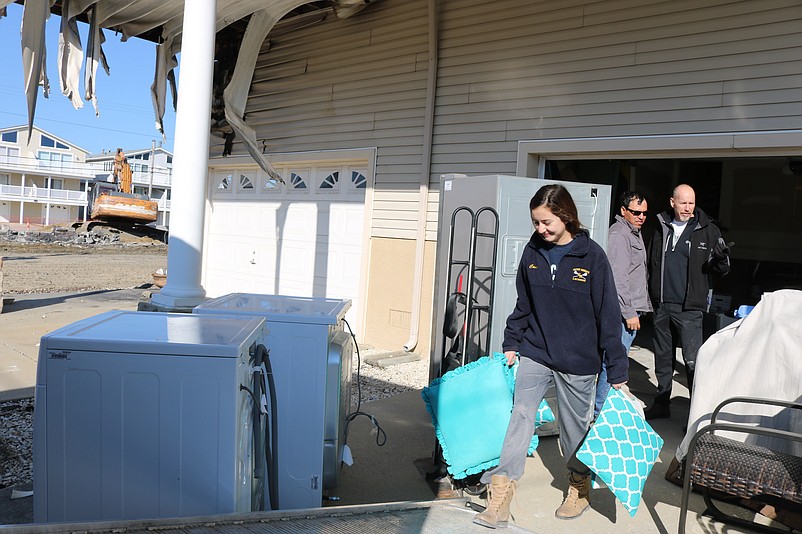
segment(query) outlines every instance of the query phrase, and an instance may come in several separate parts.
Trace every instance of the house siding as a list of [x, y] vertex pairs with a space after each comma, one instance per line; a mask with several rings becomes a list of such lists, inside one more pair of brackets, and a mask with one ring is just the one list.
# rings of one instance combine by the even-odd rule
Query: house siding
[[534, 139], [798, 129], [802, 115], [802, 41], [799, 30], [802, 4], [795, 1], [636, 1], [560, 2], [557, 10], [552, 2], [517, 0], [489, 3], [455, 0], [442, 3], [437, 108], [432, 166], [433, 176], [446, 172], [483, 173], [516, 173], [515, 154], [518, 141]]
[[[414, 238], [417, 227], [428, 60], [428, 33], [427, 5], [424, 0], [390, 1], [376, 3], [355, 17], [340, 22], [330, 14], [325, 21], [300, 30], [283, 33], [280, 25], [270, 34], [257, 63], [246, 111], [246, 122], [255, 129], [257, 139], [264, 140], [268, 154], [377, 147], [371, 228], [370, 237]], [[219, 155], [222, 150], [222, 140], [212, 137], [211, 156]], [[231, 155], [245, 154], [245, 148], [236, 141]]]
[[[802, 44], [799, 29], [802, 5], [795, 1], [661, 1], [535, 2], [516, 0], [489, 3], [466, 0], [455, 0], [441, 3], [440, 57], [432, 168], [433, 187], [438, 175], [451, 172], [471, 174], [515, 174], [517, 143], [523, 140], [723, 132], [740, 132], [795, 129], [802, 124]], [[428, 224], [427, 238], [436, 239], [436, 224]]]
[[[802, 5], [796, 0], [669, 0], [565, 0], [560, 2], [523, 0], [439, 0], [439, 62], [426, 239], [436, 239], [438, 177], [446, 172], [515, 174], [518, 141], [538, 139], [778, 130], [798, 128], [802, 121]], [[271, 34], [256, 67], [245, 118], [271, 153], [378, 147], [370, 237], [415, 239], [417, 227], [428, 56], [426, 0], [382, 0], [351, 19], [339, 22], [332, 17], [308, 28], [282, 33], [280, 25]], [[214, 137], [212, 155], [222, 152], [222, 141]], [[245, 154], [242, 144], [235, 143], [234, 154]]]

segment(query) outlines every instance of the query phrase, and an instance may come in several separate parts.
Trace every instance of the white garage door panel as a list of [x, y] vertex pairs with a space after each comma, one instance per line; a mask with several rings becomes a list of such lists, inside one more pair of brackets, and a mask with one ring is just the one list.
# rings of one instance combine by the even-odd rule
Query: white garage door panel
[[234, 223], [237, 228], [240, 228], [253, 231], [258, 227], [258, 209], [255, 205], [243, 204], [235, 212]]
[[308, 241], [314, 239], [317, 233], [317, 207], [309, 203], [295, 203], [286, 207], [284, 211], [284, 219], [283, 224], [280, 224], [281, 232], [281, 238], [285, 240], [304, 241]]
[[259, 236], [265, 238], [269, 237], [275, 240], [277, 236], [278, 220], [277, 213], [280, 207], [278, 203], [266, 203], [266, 204], [258, 207], [259, 213]]
[[[282, 176], [295, 177], [277, 188], [265, 188], [267, 178], [260, 173], [237, 170], [213, 173], [210, 183], [210, 212], [204, 261], [204, 287], [211, 298], [234, 292], [253, 292], [314, 297], [347, 298], [353, 301], [347, 317], [350, 325], [358, 332], [360, 272], [361, 268], [365, 188], [355, 185], [365, 185], [364, 178], [355, 183], [351, 180], [352, 170], [349, 166], [317, 168], [313, 167], [279, 169]], [[225, 190], [215, 189], [222, 176], [233, 176], [232, 185]], [[236, 178], [243, 175], [251, 176], [255, 187], [244, 189]], [[340, 182], [331, 187], [320, 187], [323, 181], [332, 179], [337, 174]]]
[[337, 253], [329, 256], [328, 261], [327, 270], [329, 274], [328, 278], [329, 282], [326, 287], [326, 296], [333, 298], [349, 298], [350, 291], [354, 284], [359, 284], [359, 263], [360, 259], [359, 255]]
[[284, 241], [280, 249], [280, 274], [279, 272], [280, 283], [279, 287], [282, 292], [287, 283], [294, 285], [300, 284], [300, 287], [307, 287], [307, 293], [311, 287], [311, 283], [313, 279], [315, 254], [312, 248], [301, 243], [291, 243]]

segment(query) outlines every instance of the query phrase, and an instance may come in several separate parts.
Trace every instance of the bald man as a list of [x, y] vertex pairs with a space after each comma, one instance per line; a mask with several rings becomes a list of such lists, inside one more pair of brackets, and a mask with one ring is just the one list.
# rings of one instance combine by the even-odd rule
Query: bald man
[[708, 310], [710, 293], [710, 275], [726, 275], [730, 271], [729, 248], [722, 239], [720, 230], [704, 212], [696, 206], [695, 192], [689, 185], [681, 184], [675, 188], [670, 199], [671, 209], [657, 215], [658, 227], [651, 242], [649, 252], [649, 292], [654, 308], [654, 347], [657, 394], [653, 404], [646, 411], [646, 419], [669, 418], [674, 362], [674, 343], [671, 327], [672, 322], [679, 335], [689, 392], [692, 388], [696, 356], [703, 339], [702, 331], [703, 313]]

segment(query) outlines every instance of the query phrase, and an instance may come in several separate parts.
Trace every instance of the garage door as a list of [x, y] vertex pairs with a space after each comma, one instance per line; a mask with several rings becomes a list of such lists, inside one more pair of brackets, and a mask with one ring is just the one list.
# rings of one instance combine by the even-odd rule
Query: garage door
[[311, 297], [346, 298], [353, 301], [347, 317], [350, 325], [356, 332], [360, 305], [360, 284], [365, 195], [368, 182], [367, 165], [339, 165], [330, 165], [278, 167], [286, 183], [282, 184], [259, 170], [246, 168], [213, 170], [210, 176], [209, 207], [204, 258], [204, 287], [211, 298], [234, 292], [250, 292]]

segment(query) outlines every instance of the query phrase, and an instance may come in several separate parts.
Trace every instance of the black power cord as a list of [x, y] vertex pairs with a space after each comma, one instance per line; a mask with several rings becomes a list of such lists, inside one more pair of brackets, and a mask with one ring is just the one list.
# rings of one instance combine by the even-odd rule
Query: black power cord
[[347, 327], [353, 340], [357, 355], [357, 388], [358, 392], [357, 399], [357, 409], [346, 416], [346, 425], [344, 433], [344, 445], [347, 444], [349, 426], [351, 422], [359, 416], [363, 416], [368, 418], [377, 431], [376, 438], [376, 442], [377, 446], [382, 446], [386, 443], [387, 437], [385, 432], [381, 427], [375, 417], [370, 414], [361, 411], [362, 394], [361, 389], [361, 357], [358, 344], [355, 336], [348, 322], [343, 317], [343, 321]]

